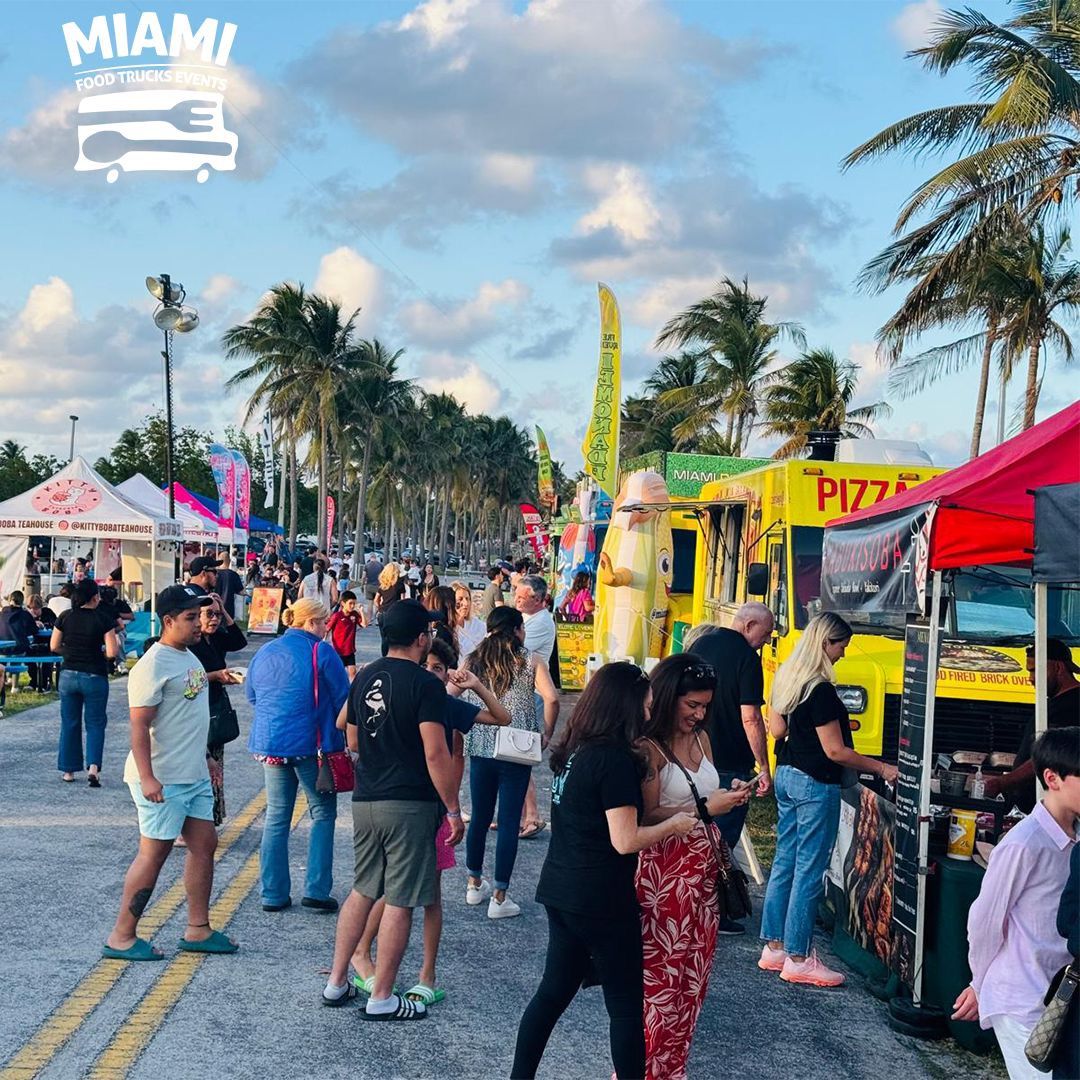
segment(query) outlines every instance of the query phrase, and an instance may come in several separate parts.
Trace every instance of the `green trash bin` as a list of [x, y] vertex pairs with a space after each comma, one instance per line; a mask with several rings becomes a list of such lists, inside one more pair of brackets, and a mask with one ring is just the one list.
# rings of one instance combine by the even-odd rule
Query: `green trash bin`
[[[968, 963], [967, 920], [970, 907], [980, 892], [984, 870], [972, 861], [943, 858], [932, 861], [932, 871], [927, 880], [927, 918], [925, 939], [923, 992], [925, 1000], [951, 1014], [953, 1003], [972, 978]], [[977, 1053], [987, 1053], [995, 1044], [994, 1032], [980, 1029], [978, 1023], [949, 1020], [950, 1035], [963, 1047]]]

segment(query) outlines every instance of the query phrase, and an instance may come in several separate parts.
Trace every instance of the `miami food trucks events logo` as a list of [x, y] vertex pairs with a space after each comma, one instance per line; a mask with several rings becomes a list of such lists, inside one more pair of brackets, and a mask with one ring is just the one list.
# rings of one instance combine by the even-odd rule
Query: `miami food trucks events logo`
[[82, 95], [78, 108], [78, 154], [75, 171], [104, 172], [107, 183], [115, 183], [123, 173], [148, 171], [193, 172], [198, 183], [206, 182], [211, 172], [235, 170], [238, 136], [226, 127], [223, 106], [227, 83], [225, 69], [237, 30], [236, 24], [207, 18], [195, 29], [186, 14], [173, 14], [167, 28], [155, 12], [142, 12], [136, 21], [123, 13], [94, 16], [89, 23], [64, 22], [62, 30], [77, 89]]

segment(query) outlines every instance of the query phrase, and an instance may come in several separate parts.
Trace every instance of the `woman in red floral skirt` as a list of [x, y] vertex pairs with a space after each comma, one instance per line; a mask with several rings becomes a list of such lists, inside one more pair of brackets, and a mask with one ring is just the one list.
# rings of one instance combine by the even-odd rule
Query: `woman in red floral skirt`
[[[685, 837], [671, 836], [640, 853], [636, 891], [641, 909], [644, 962], [644, 1021], [646, 1040], [647, 1080], [684, 1080], [693, 1034], [707, 990], [717, 936], [718, 914], [716, 888], [718, 869], [713, 847], [722, 843], [717, 826], [700, 824]], [[721, 789], [705, 729], [716, 683], [714, 669], [688, 653], [661, 661], [650, 678], [654, 702], [641, 745], [649, 754], [649, 773], [643, 785], [644, 823], [654, 825], [676, 814], [696, 811], [691, 782], [711, 815], [725, 814], [748, 799], [752, 788]], [[712, 830], [713, 844], [706, 832]]]

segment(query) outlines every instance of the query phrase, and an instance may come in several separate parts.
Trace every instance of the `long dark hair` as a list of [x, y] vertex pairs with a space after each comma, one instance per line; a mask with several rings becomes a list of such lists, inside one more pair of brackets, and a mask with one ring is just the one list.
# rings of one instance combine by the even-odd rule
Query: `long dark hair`
[[467, 666], [483, 682], [487, 684], [496, 697], [502, 697], [510, 688], [516, 675], [526, 661], [527, 653], [517, 636], [517, 631], [525, 624], [522, 614], [513, 607], [501, 606], [493, 609], [486, 621], [487, 634], [468, 657]]
[[441, 639], [446, 641], [456, 652], [460, 651], [455, 629], [456, 621], [456, 596], [452, 588], [440, 585], [431, 587], [426, 593], [423, 602], [425, 607], [437, 617], [438, 625], [437, 633]]
[[80, 608], [91, 602], [95, 596], [99, 594], [99, 589], [95, 581], [90, 578], [84, 578], [83, 580], [73, 585], [72, 597], [72, 608]]
[[593, 674], [573, 711], [562, 736], [552, 752], [550, 762], [551, 771], [557, 775], [564, 770], [569, 759], [581, 745], [592, 742], [622, 746], [635, 755], [643, 779], [647, 768], [647, 757], [634, 746], [642, 734], [645, 701], [650, 687], [650, 680], [640, 668], [628, 661], [605, 664]]
[[317, 575], [317, 589], [320, 595], [323, 589], [324, 577], [326, 569], [326, 563], [321, 560], [314, 560], [314, 569]]
[[[645, 726], [644, 734], [658, 744], [669, 747], [674, 731], [678, 699], [694, 691], [716, 691], [716, 675], [714, 669], [692, 653], [684, 653], [670, 656], [659, 663], [650, 676], [653, 696], [649, 722]], [[711, 702], [703, 726], [707, 727], [712, 713]]]

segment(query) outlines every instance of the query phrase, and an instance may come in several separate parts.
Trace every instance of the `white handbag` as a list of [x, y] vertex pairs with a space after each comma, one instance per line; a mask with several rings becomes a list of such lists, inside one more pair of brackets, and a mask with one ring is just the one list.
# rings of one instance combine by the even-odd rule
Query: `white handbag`
[[496, 760], [533, 766], [540, 763], [542, 758], [541, 733], [507, 726], [496, 728], [494, 759]]

